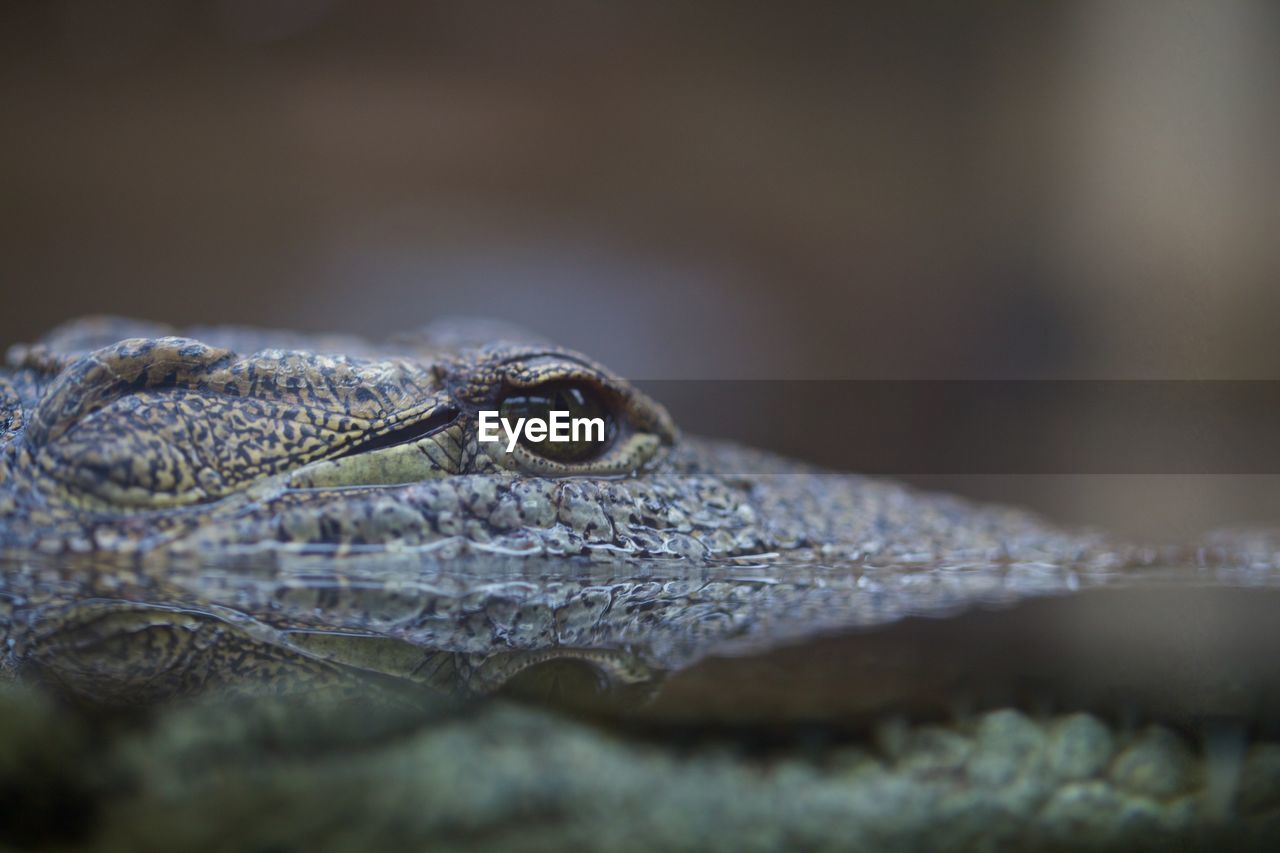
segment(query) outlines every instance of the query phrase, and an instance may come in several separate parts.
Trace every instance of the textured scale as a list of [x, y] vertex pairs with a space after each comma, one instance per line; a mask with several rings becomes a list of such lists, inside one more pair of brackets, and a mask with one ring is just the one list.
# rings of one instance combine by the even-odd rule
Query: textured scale
[[[501, 326], [447, 324], [381, 341], [237, 328], [174, 329], [142, 321], [95, 319], [71, 322], [32, 345], [12, 348], [0, 384], [0, 677], [42, 682], [91, 703], [130, 704], [215, 692], [228, 695], [325, 692], [394, 704], [420, 698], [402, 687], [475, 696], [582, 673], [644, 707], [667, 679], [718, 657], [730, 661], [831, 632], [901, 625], [915, 615], [937, 617], [1143, 582], [1145, 566], [1175, 562], [1217, 586], [1273, 586], [1277, 537], [1267, 532], [1218, 534], [1195, 549], [1136, 548], [1090, 532], [1063, 531], [1022, 512], [914, 492], [896, 484], [824, 471], [728, 443], [681, 436], [662, 407], [587, 358]], [[862, 828], [909, 813], [922, 795], [971, 805], [938, 812], [958, 816], [986, 803], [1034, 843], [1091, 827], [1105, 833], [1136, 825], [1134, 814], [1178, 831], [1226, 812], [1234, 801], [1261, 821], [1280, 813], [1276, 745], [1255, 745], [1241, 761], [1196, 757], [1175, 733], [1154, 729], [1129, 737], [1084, 714], [1036, 722], [1007, 709], [947, 729], [883, 725], [877, 736], [884, 757], [849, 779], [825, 777]], [[616, 438], [597, 458], [569, 464], [477, 441], [477, 413], [522, 390], [567, 381], [590, 389], [617, 422]], [[865, 660], [845, 653], [842, 666], [889, 666], [906, 648], [873, 646]], [[922, 663], [949, 661], [963, 637], [925, 648]], [[871, 711], [901, 698], [870, 678]], [[993, 826], [983, 817], [976, 826], [939, 827], [978, 839]], [[466, 761], [512, 732], [502, 720]], [[906, 695], [936, 687], [926, 675], [895, 686]], [[562, 809], [573, 815], [595, 790], [590, 781]], [[552, 728], [522, 742], [555, 742], [565, 731]], [[739, 714], [751, 704], [711, 695]], [[691, 798], [682, 795], [663, 806], [675, 813]], [[785, 799], [768, 792], [759, 807]], [[648, 766], [629, 756], [620, 767]]]

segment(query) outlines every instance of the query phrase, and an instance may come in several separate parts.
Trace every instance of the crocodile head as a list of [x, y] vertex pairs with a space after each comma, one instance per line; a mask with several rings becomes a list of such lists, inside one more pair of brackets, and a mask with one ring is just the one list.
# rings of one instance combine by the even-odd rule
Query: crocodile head
[[[887, 623], [899, 617], [1026, 590], [1066, 589], [1073, 566], [1111, 566], [1122, 554], [1097, 537], [1061, 532], [1015, 510], [976, 508], [956, 499], [919, 495], [893, 484], [823, 471], [723, 442], [682, 437], [661, 405], [590, 359], [511, 330], [452, 324], [382, 342], [223, 327], [183, 331], [126, 320], [82, 320], [10, 353], [10, 371], [0, 374], [6, 425], [0, 453], [0, 556], [57, 555], [66, 581], [47, 586], [44, 573], [24, 565], [0, 578], [0, 600], [23, 600], [24, 648], [68, 680], [134, 691], [141, 672], [192, 668], [237, 681], [213, 646], [242, 644], [267, 673], [275, 673], [282, 655], [296, 662], [338, 658], [369, 670], [366, 651], [401, 642], [411, 662], [426, 648], [447, 656], [467, 691], [486, 692], [532, 664], [566, 656], [604, 668], [611, 681], [682, 668], [727, 636], [774, 637], [790, 613], [792, 628]], [[604, 439], [557, 445], [479, 441], [480, 411], [537, 413], [553, 406], [603, 419]], [[1052, 579], [1016, 570], [1026, 564], [1062, 567]], [[861, 567], [832, 579], [820, 567], [842, 563]], [[585, 575], [561, 571], [572, 560], [595, 567]], [[943, 566], [982, 566], [983, 572], [936, 573]], [[248, 572], [209, 571], [238, 560]], [[235, 608], [229, 621], [215, 606]]]
[[[0, 379], [8, 425], [0, 449], [0, 495], [14, 520], [0, 535], [2, 546], [48, 551], [224, 553], [247, 550], [327, 551], [433, 549], [550, 555], [590, 554], [605, 559], [681, 558], [700, 561], [819, 548], [846, 554], [965, 558], [1077, 556], [1084, 540], [1065, 538], [1016, 512], [962, 512], [959, 502], [908, 498], [901, 488], [821, 472], [731, 445], [681, 438], [664, 408], [582, 354], [531, 340], [523, 333], [453, 325], [383, 342], [216, 327], [184, 332], [120, 319], [72, 322], [34, 346], [13, 348], [8, 380]], [[478, 414], [485, 410], [530, 414], [563, 408], [605, 420], [604, 440], [561, 443], [478, 441]]]
[[[72, 323], [34, 345], [14, 348], [0, 377], [0, 601], [0, 677], [30, 678], [87, 701], [129, 704], [209, 692], [312, 692], [416, 701], [422, 688], [473, 695], [508, 689], [561, 694], [567, 681], [626, 695], [621, 712], [656, 725], [718, 722], [775, 729], [789, 721], [839, 731], [908, 713], [931, 719], [951, 704], [1026, 704], [1023, 687], [1063, 686], [1063, 701], [1100, 716], [1070, 715], [1040, 730], [1020, 713], [998, 711], [981, 722], [886, 734], [887, 740], [939, 748], [884, 747], [892, 762], [851, 799], [911, 828], [920, 801], [974, 802], [1009, 816], [1017, 832], [1075, 832], [1078, 803], [1102, 802], [1098, 823], [1134, 835], [1133, 813], [1168, 822], [1217, 819], [1240, 772], [1190, 754], [1166, 729], [1137, 738], [1102, 722], [1138, 708], [1158, 718], [1274, 720], [1280, 671], [1248, 649], [1275, 647], [1273, 600], [1218, 574], [1212, 582], [1227, 604], [1212, 609], [1200, 588], [1177, 606], [1137, 588], [1135, 597], [1089, 598], [1142, 554], [1097, 536], [1060, 531], [1019, 512], [915, 493], [893, 484], [818, 470], [726, 443], [682, 437], [662, 407], [594, 361], [512, 331], [453, 326], [379, 342], [239, 329], [174, 330], [143, 323], [97, 320]], [[479, 442], [478, 413], [486, 409], [534, 414], [555, 406], [603, 418], [605, 439], [560, 446]], [[1272, 586], [1275, 538], [1231, 540], [1248, 583]], [[1280, 798], [1267, 782], [1241, 799], [1265, 817]], [[1023, 600], [1051, 606], [992, 613], [972, 605]], [[1275, 746], [1263, 743], [1255, 763], [1273, 776]], [[1109, 601], [1120, 611], [1100, 621], [1096, 609]], [[1214, 613], [1230, 613], [1231, 631], [1212, 621]]]

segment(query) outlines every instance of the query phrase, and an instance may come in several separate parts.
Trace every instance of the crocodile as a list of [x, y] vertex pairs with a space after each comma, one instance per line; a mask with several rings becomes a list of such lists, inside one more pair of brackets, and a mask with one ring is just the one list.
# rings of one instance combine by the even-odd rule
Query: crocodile
[[[83, 702], [123, 705], [193, 696], [328, 693], [413, 705], [423, 689], [453, 697], [569, 692], [573, 708], [618, 724], [768, 726], [815, 722], [858, 738], [909, 711], [920, 716], [882, 742], [934, 744], [925, 751], [883, 746], [876, 787], [960, 791], [1013, 810], [1014, 839], [1040, 841], [1087, 824], [1112, 839], [1235, 825], [1236, 802], [1247, 803], [1250, 831], [1275, 827], [1280, 808], [1280, 766], [1274, 745], [1261, 741], [1223, 760], [1166, 727], [1135, 729], [1099, 703], [1035, 720], [999, 705], [1014, 699], [1008, 684], [1054, 663], [1042, 657], [993, 666], [991, 648], [1026, 643], [1025, 623], [971, 648], [967, 669], [938, 676], [937, 649], [958, 649], [1002, 618], [990, 608], [1086, 601], [1111, 589], [1151, 596], [1189, 583], [1196, 592], [1271, 588], [1275, 547], [1269, 534], [1219, 536], [1192, 548], [1140, 548], [1092, 531], [1063, 530], [1024, 511], [913, 491], [901, 484], [820, 469], [727, 442], [682, 435], [662, 405], [593, 360], [512, 327], [451, 321], [382, 340], [234, 327], [179, 329], [145, 321], [92, 317], [65, 324], [34, 344], [13, 346], [0, 377], [0, 672]], [[788, 669], [806, 669], [788, 650], [859, 631], [818, 656], [809, 673], [861, 685], [813, 704], [751, 700], [757, 669], [735, 674], [732, 661], [780, 658]], [[481, 442], [478, 416], [487, 409], [522, 417], [563, 410], [605, 421], [603, 436], [568, 442]], [[1227, 714], [1238, 735], [1270, 721], [1277, 674], [1261, 665], [1243, 674], [1257, 682], [1243, 699], [1147, 704], [1192, 727]], [[981, 716], [934, 725], [969, 680], [997, 669]], [[1150, 683], [1134, 694], [1126, 674], [1087, 692], [1090, 701], [1128, 689], [1129, 705], [1161, 692]], [[1013, 779], [1040, 773], [1048, 780], [1015, 806], [999, 800]], [[1038, 760], [1005, 774], [997, 757], [1030, 737]]]

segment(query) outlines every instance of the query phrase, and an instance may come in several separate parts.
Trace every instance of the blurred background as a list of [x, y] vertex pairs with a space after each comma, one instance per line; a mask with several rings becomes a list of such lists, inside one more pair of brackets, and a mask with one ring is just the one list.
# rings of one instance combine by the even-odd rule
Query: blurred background
[[[32, 339], [69, 316], [109, 311], [181, 324], [234, 322], [381, 335], [451, 314], [514, 320], [638, 379], [1280, 379], [1280, 286], [1280, 8], [1266, 0], [798, 3], [427, 2], [44, 0], [6, 3], [0, 22], [0, 282], [0, 346]], [[1228, 521], [1280, 521], [1280, 487], [1275, 476], [917, 476], [916, 483], [1032, 505], [1055, 517], [1144, 535], [1177, 536]], [[753, 424], [689, 405], [676, 413], [687, 427], [795, 451], [807, 426], [800, 412], [761, 412]], [[823, 463], [838, 462], [839, 437], [828, 437]]]

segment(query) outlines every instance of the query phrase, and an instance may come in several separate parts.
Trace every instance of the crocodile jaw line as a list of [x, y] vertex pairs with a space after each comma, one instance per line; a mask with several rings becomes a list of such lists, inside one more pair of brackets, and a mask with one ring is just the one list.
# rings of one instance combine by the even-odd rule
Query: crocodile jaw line
[[294, 489], [338, 488], [352, 486], [400, 485], [440, 478], [462, 473], [462, 429], [453, 426], [411, 442], [343, 457], [315, 462], [298, 469], [289, 476], [286, 484]]

